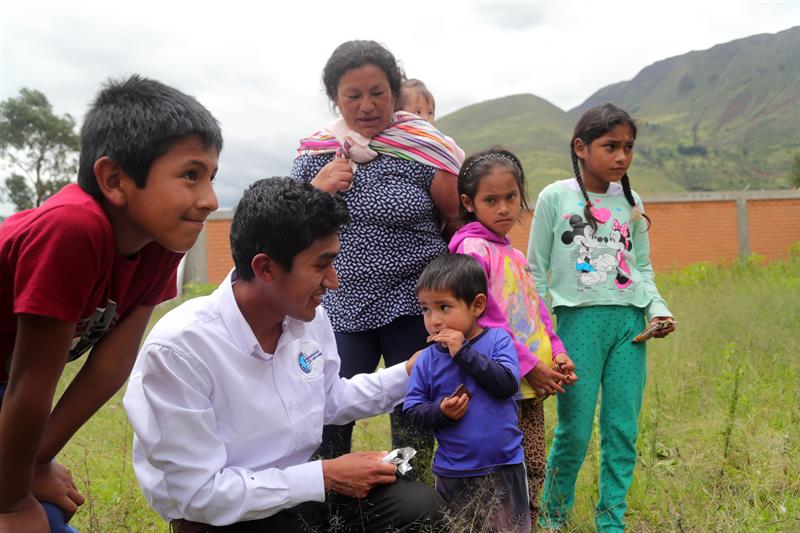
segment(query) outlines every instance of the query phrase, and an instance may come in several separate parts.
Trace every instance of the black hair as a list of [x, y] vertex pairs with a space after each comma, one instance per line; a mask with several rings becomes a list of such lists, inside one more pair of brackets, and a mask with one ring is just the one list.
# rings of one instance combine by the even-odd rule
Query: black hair
[[175, 142], [190, 135], [199, 135], [207, 149], [213, 147], [220, 151], [224, 142], [218, 122], [207, 109], [194, 98], [152, 79], [134, 75], [125, 80], [109, 80], [96, 97], [85, 117], [80, 134], [80, 153], [78, 183], [82, 189], [99, 201], [103, 197], [94, 173], [94, 164], [100, 158], [106, 156], [118, 163], [124, 172], [131, 177], [139, 188], [144, 188], [152, 163], [158, 158], [166, 154]]
[[422, 290], [433, 290], [450, 292], [457, 299], [471, 305], [479, 294], [487, 294], [487, 282], [484, 270], [473, 257], [463, 254], [446, 254], [436, 258], [427, 265], [421, 274], [416, 285], [417, 294]]
[[[458, 177], [458, 188], [459, 196], [464, 194], [474, 202], [481, 179], [497, 169], [507, 170], [514, 175], [519, 186], [521, 205], [523, 209], [528, 210], [525, 175], [520, 160], [511, 152], [499, 146], [492, 146], [483, 151], [470, 155], [462, 165]], [[476, 220], [475, 212], [468, 212], [463, 203], [459, 203], [459, 217], [465, 224]]]
[[349, 216], [344, 199], [319, 190], [308, 183], [301, 182], [287, 177], [275, 177], [255, 181], [244, 193], [235, 210], [230, 231], [230, 247], [238, 278], [247, 281], [253, 279], [252, 260], [258, 253], [265, 253], [285, 269], [291, 272], [294, 257], [320, 239], [337, 233], [340, 227], [349, 223]]
[[[572, 138], [570, 142], [570, 152], [574, 172], [585, 201], [584, 212], [585, 219], [596, 232], [598, 222], [591, 211], [592, 203], [588, 196], [581, 174], [580, 161], [574, 148], [576, 139], [580, 139], [588, 147], [595, 140], [601, 137], [618, 125], [628, 125], [631, 129], [634, 140], [637, 134], [637, 127], [633, 119], [628, 112], [610, 103], [606, 103], [588, 109], [579, 119], [575, 126]], [[631, 190], [629, 177], [626, 171], [621, 180], [624, 195], [631, 207], [637, 207]], [[642, 212], [643, 217], [647, 220], [649, 228], [650, 218]]]
[[323, 84], [327, 95], [331, 102], [335, 104], [340, 79], [348, 71], [369, 64], [375, 65], [384, 72], [388, 80], [392, 94], [398, 100], [401, 86], [404, 75], [395, 58], [389, 50], [377, 42], [369, 40], [353, 40], [340, 44], [334, 51], [328, 60], [323, 70]]
[[411, 92], [415, 91], [420, 93], [431, 108], [435, 115], [435, 100], [433, 95], [424, 82], [418, 79], [412, 78], [403, 80], [401, 86], [400, 94], [397, 101], [397, 109], [399, 110], [404, 108], [406, 103], [406, 98]]

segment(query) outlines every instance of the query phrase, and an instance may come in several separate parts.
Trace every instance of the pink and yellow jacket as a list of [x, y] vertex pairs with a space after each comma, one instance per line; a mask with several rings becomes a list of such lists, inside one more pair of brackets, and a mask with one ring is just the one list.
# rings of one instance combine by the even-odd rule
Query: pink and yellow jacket
[[[478, 221], [465, 225], [456, 232], [449, 244], [449, 252], [466, 254], [475, 258], [485, 271], [488, 285], [487, 306], [478, 323], [485, 328], [502, 328], [513, 337], [518, 356], [521, 376], [525, 375], [542, 361], [551, 367], [554, 355], [566, 352], [560, 338], [554, 333], [550, 316], [546, 305], [537, 292], [534, 280], [529, 271], [525, 256], [512, 246], [508, 238], [498, 236]], [[522, 380], [523, 398], [534, 397], [532, 389]]]

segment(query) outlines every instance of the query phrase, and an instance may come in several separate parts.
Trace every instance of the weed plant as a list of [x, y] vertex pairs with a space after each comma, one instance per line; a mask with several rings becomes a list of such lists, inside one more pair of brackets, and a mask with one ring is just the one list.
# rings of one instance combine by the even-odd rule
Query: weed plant
[[[627, 524], [631, 532], [695, 532], [734, 531], [781, 532], [800, 531], [800, 259], [800, 244], [793, 249], [790, 261], [765, 264], [761, 257], [726, 266], [701, 263], [657, 278], [658, 285], [679, 323], [676, 333], [665, 339], [648, 341], [648, 382], [640, 420], [639, 459], [628, 499]], [[84, 533], [168, 531], [168, 527], [148, 506], [139, 490], [131, 465], [132, 432], [123, 413], [120, 392], [77, 433], [58, 459], [70, 468], [87, 501], [72, 521]], [[597, 499], [600, 448], [595, 434], [578, 480], [576, 504], [565, 532], [589, 532], [594, 530], [594, 505]], [[388, 415], [357, 422], [354, 432], [354, 450], [390, 450]], [[481, 531], [473, 521], [476, 511], [468, 506], [448, 514], [449, 532]], [[555, 399], [546, 400], [547, 442], [551, 442], [555, 421]], [[77, 372], [80, 362], [68, 365], [61, 387]], [[420, 457], [411, 462], [423, 471]]]

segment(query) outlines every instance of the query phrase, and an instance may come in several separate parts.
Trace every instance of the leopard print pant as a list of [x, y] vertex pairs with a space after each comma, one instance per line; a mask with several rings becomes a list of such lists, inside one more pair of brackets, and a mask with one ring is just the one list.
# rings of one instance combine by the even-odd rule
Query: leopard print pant
[[543, 402], [535, 398], [521, 400], [517, 402], [519, 425], [522, 435], [522, 445], [525, 457], [525, 462], [529, 489], [530, 509], [532, 524], [536, 524], [540, 512], [539, 497], [545, 478], [546, 466], [544, 413]]

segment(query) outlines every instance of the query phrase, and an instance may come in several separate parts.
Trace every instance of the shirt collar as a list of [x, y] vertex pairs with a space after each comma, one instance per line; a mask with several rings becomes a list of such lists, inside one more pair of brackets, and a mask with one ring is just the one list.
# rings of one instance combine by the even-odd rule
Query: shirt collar
[[261, 358], [269, 358], [272, 354], [268, 354], [262, 350], [256, 337], [240, 310], [234, 296], [232, 286], [233, 283], [232, 278], [235, 269], [232, 269], [217, 289], [217, 299], [221, 316], [226, 328], [230, 334], [233, 341], [242, 352]]
[[[234, 342], [241, 351], [262, 359], [271, 359], [274, 355], [264, 351], [253, 331], [241, 312], [235, 299], [232, 288], [235, 269], [232, 269], [223, 281], [217, 290], [218, 305], [222, 319]], [[281, 337], [278, 342], [276, 352], [280, 349], [282, 340], [287, 333], [295, 337], [302, 336], [304, 329], [304, 322], [286, 316], [283, 320]]]

